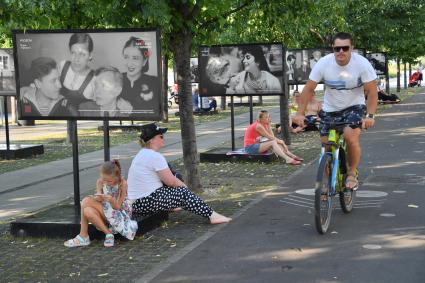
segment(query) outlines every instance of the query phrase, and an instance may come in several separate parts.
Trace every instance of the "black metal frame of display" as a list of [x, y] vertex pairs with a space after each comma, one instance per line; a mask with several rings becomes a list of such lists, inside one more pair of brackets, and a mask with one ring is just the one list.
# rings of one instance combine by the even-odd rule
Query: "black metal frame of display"
[[0, 158], [3, 158], [7, 160], [24, 158], [44, 153], [44, 149], [43, 145], [27, 144], [16, 144], [10, 145], [10, 132], [8, 115], [7, 110], [8, 106], [7, 99], [10, 96], [16, 96], [11, 92], [9, 96], [2, 92], [4, 112], [5, 126], [5, 130], [6, 142], [5, 147], [2, 145], [0, 145]]

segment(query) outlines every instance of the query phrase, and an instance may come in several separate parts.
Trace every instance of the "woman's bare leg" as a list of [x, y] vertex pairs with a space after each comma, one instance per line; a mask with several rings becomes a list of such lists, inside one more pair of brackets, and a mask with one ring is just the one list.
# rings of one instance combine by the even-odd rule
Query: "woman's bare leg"
[[289, 156], [283, 151], [282, 146], [277, 143], [276, 140], [272, 140], [270, 141], [264, 142], [260, 144], [259, 152], [264, 152], [271, 148], [272, 148], [273, 152], [277, 154], [279, 156], [284, 159], [286, 163], [289, 163], [295, 160]]

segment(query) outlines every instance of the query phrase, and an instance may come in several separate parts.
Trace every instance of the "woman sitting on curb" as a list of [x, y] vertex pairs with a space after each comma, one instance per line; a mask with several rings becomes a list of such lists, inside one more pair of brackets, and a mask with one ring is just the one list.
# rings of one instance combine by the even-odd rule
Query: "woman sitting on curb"
[[261, 110], [258, 115], [258, 119], [246, 129], [244, 140], [244, 145], [245, 151], [249, 154], [258, 154], [266, 152], [270, 149], [276, 154], [284, 159], [288, 164], [293, 165], [300, 165], [303, 159], [297, 156], [290, 152], [286, 144], [281, 140], [275, 137], [271, 128], [271, 119], [267, 110]]
[[169, 167], [165, 158], [159, 151], [164, 145], [164, 135], [168, 128], [160, 128], [154, 124], [147, 124], [142, 127], [142, 132], [139, 141], [142, 147], [131, 163], [128, 175], [128, 195], [132, 203], [133, 212], [145, 216], [151, 215], [161, 211], [172, 211], [181, 208], [209, 219], [211, 224], [217, 224], [229, 222], [231, 218], [226, 217], [214, 211], [200, 198], [191, 192], [183, 182], [173, 175]]

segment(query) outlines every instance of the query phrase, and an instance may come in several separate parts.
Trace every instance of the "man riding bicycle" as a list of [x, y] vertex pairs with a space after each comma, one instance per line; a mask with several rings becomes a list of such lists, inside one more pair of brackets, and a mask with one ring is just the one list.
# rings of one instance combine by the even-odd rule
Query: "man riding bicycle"
[[[335, 122], [345, 122], [351, 124], [344, 128], [344, 138], [346, 142], [348, 151], [348, 164], [349, 166], [345, 185], [347, 189], [355, 190], [358, 188], [357, 169], [360, 161], [361, 151], [359, 140], [362, 127], [366, 129], [373, 126], [375, 122], [374, 117], [376, 111], [378, 98], [376, 83], [377, 76], [375, 71], [367, 59], [360, 55], [353, 52], [353, 42], [351, 34], [343, 32], [335, 34], [333, 41], [333, 49], [334, 53], [324, 56], [316, 63], [311, 72], [308, 81], [304, 87], [301, 96], [297, 114], [293, 117], [293, 121], [303, 127], [306, 106], [312, 97], [315, 89], [319, 83], [323, 82], [325, 86], [325, 90], [323, 107], [319, 115], [322, 121]], [[321, 124], [320, 128], [321, 142], [327, 142], [327, 136], [329, 129], [326, 124]], [[365, 101], [365, 95], [367, 98], [367, 108]]]

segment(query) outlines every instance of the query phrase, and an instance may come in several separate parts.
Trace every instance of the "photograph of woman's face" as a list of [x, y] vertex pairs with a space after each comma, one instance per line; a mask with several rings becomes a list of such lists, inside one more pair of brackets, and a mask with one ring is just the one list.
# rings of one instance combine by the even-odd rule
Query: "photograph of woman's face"
[[49, 98], [54, 100], [58, 99], [59, 95], [59, 92], [61, 88], [61, 84], [59, 78], [59, 73], [57, 69], [52, 69], [51, 72], [40, 79], [35, 79], [35, 84], [38, 90], [45, 96]]
[[256, 66], [255, 58], [252, 54], [248, 53], [246, 53], [243, 58], [242, 62], [244, 67], [244, 70], [248, 72], [251, 72], [259, 67]]
[[127, 47], [123, 50], [123, 54], [125, 62], [125, 65], [127, 69], [127, 76], [132, 77], [137, 77], [141, 75], [141, 71], [143, 67], [147, 62], [147, 60], [142, 54], [139, 48], [131, 46], [128, 47]]
[[76, 43], [71, 46], [70, 52], [71, 54], [71, 67], [73, 71], [77, 72], [81, 72], [88, 68], [88, 65], [90, 61], [91, 55], [89, 51], [88, 44], [89, 43]]

